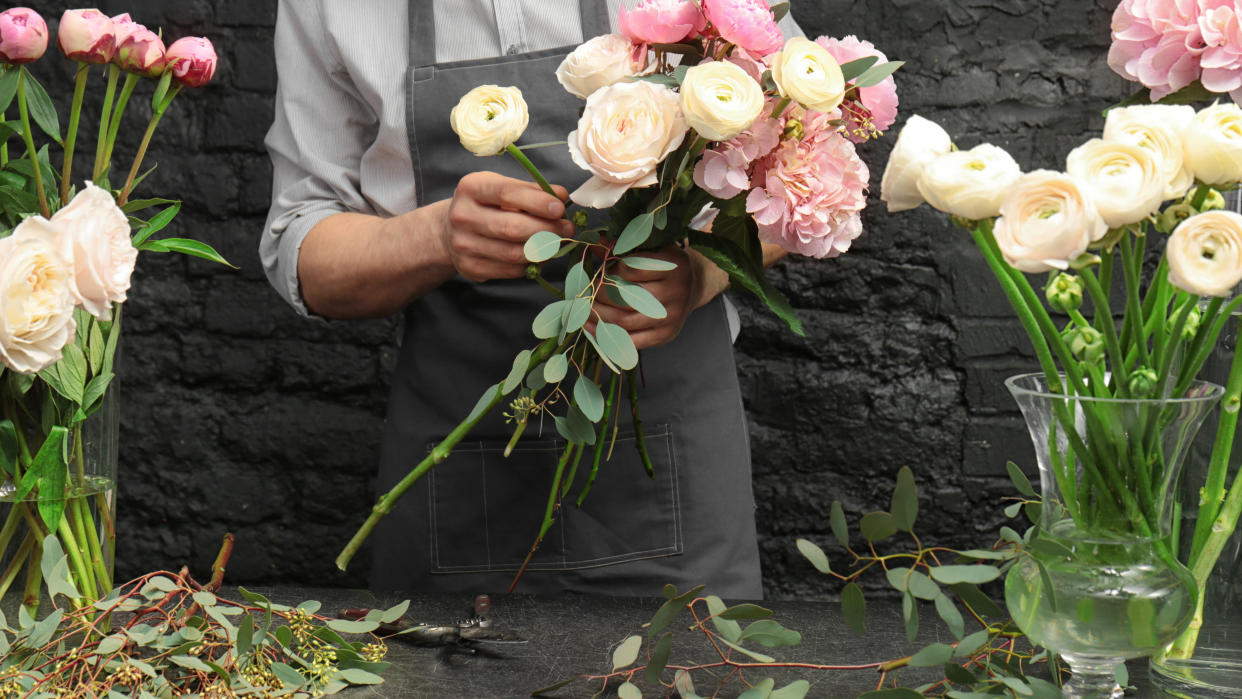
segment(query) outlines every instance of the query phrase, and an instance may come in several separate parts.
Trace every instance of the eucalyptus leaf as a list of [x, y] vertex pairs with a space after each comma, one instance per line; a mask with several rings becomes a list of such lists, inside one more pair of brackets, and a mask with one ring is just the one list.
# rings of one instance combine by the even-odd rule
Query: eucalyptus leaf
[[613, 255], [620, 255], [637, 248], [644, 244], [651, 235], [654, 224], [654, 217], [652, 213], [647, 212], [638, 215], [629, 221], [620, 234], [613, 248]]
[[931, 578], [939, 582], [948, 585], [963, 583], [983, 584], [996, 579], [1000, 574], [1000, 570], [993, 566], [980, 564], [978, 565], [952, 565], [932, 566], [930, 570]]
[[990, 633], [988, 629], [983, 629], [967, 636], [959, 642], [953, 656], [958, 659], [969, 657], [984, 646], [990, 637]]
[[556, 383], [564, 379], [568, 371], [568, 360], [565, 354], [556, 354], [549, 358], [544, 365], [543, 372], [543, 378], [549, 383]]
[[[665, 591], [666, 600], [653, 617], [648, 628], [648, 638], [652, 638], [665, 629], [672, 620], [704, 589], [705, 585], [699, 585], [683, 593], [669, 597], [669, 590], [670, 586], [666, 586]], [[671, 591], [676, 593], [675, 588]]]
[[617, 695], [618, 699], [642, 699], [642, 692], [637, 686], [628, 681], [622, 683], [617, 689]]
[[690, 674], [684, 670], [678, 670], [674, 679], [674, 688], [681, 699], [703, 699], [695, 692], [695, 688]]
[[722, 638], [718, 638], [719, 642], [761, 663], [773, 663], [777, 660], [771, 656], [746, 648], [736, 643], [730, 642]]
[[571, 267], [567, 274], [565, 282], [565, 299], [572, 299], [582, 297], [587, 292], [591, 285], [590, 277], [586, 273], [584, 265], [581, 261]]
[[804, 679], [800, 679], [794, 681], [782, 688], [776, 690], [770, 695], [770, 699], [802, 699], [807, 696], [811, 687], [810, 682]]
[[917, 636], [919, 624], [919, 616], [918, 607], [911, 594], [907, 593], [902, 596], [902, 604], [903, 618], [905, 621], [906, 637], [909, 642], [913, 643]]
[[645, 271], [670, 271], [677, 268], [676, 263], [665, 260], [647, 257], [632, 255], [620, 258], [621, 262], [627, 266], [633, 269]]
[[735, 643], [739, 641], [742, 632], [740, 624], [735, 620], [723, 618], [721, 615], [727, 610], [727, 606], [717, 595], [707, 595], [705, 599], [712, 622], [718, 633], [727, 640]]
[[719, 613], [720, 618], [732, 620], [741, 620], [762, 619], [770, 617], [773, 613], [772, 610], [753, 604], [747, 603], [743, 603], [728, 608]]
[[896, 527], [900, 530], [908, 532], [912, 531], [918, 511], [918, 503], [917, 490], [911, 469], [907, 466], [903, 466], [899, 471], [896, 485], [892, 494], [890, 510]]
[[544, 307], [536, 316], [532, 323], [532, 332], [538, 339], [548, 339], [557, 337], [563, 327], [562, 318], [567, 301], [557, 300]]
[[501, 385], [500, 392], [503, 395], [507, 395], [520, 386], [526, 374], [530, 367], [531, 351], [527, 349], [522, 349], [515, 357], [512, 363], [511, 370]]
[[602, 352], [606, 354], [613, 364], [624, 370], [634, 369], [638, 362], [638, 353], [627, 331], [620, 327], [600, 320], [596, 326], [596, 331], [595, 335], [597, 343]]
[[574, 400], [584, 416], [593, 423], [597, 422], [603, 417], [604, 407], [604, 398], [598, 385], [588, 377], [580, 375], [576, 381], [573, 391]]
[[834, 535], [842, 546], [848, 548], [849, 546], [849, 531], [847, 521], [842, 507], [839, 501], [833, 501], [830, 511], [830, 526]]
[[250, 652], [252, 645], [255, 625], [253, 617], [248, 611], [243, 617], [238, 628], [237, 639], [236, 644], [239, 655], [245, 655]]
[[667, 310], [657, 298], [641, 285], [616, 277], [608, 277], [608, 281], [612, 282], [625, 304], [637, 312], [652, 319], [663, 319], [667, 317]]
[[654, 685], [659, 683], [661, 675], [667, 663], [671, 652], [673, 635], [670, 631], [662, 635], [657, 643], [652, 653], [645, 672], [645, 677], [648, 683]]
[[379, 625], [379, 621], [357, 620], [357, 621], [342, 619], [330, 619], [325, 622], [328, 627], [338, 632], [352, 634], [369, 633], [377, 629]]
[[523, 251], [526, 259], [533, 263], [539, 263], [553, 258], [560, 249], [562, 242], [561, 236], [549, 231], [540, 231], [535, 233], [524, 242]]
[[942, 665], [951, 659], [954, 650], [953, 647], [943, 643], [933, 643], [923, 648], [917, 652], [910, 658], [909, 663], [910, 667], [932, 667]]
[[287, 664], [279, 662], [274, 662], [267, 667], [277, 679], [283, 684], [286, 689], [295, 689], [302, 688], [308, 680], [296, 670]]
[[882, 82], [905, 64], [901, 61], [892, 61], [870, 67], [863, 73], [855, 78], [853, 82], [854, 86], [858, 88], [865, 88], [874, 86]]
[[383, 683], [383, 678], [375, 674], [359, 668], [345, 668], [340, 671], [340, 677], [347, 682], [353, 685], [377, 685]]
[[739, 641], [752, 640], [768, 648], [798, 645], [801, 641], [801, 634], [797, 631], [786, 628], [774, 620], [768, 619], [761, 619], [748, 625], [743, 631]]
[[954, 593], [976, 614], [985, 618], [1002, 618], [1006, 615], [1003, 610], [976, 586], [970, 583], [958, 583], [950, 586]]
[[867, 56], [840, 65], [841, 70], [845, 81], [848, 82], [863, 74], [879, 61], [878, 56]]
[[895, 534], [898, 530], [896, 523], [889, 512], [877, 511], [864, 515], [860, 521], [860, 529], [864, 538], [872, 542], [882, 540]]
[[1014, 462], [1008, 460], [1006, 467], [1009, 477], [1017, 490], [1024, 496], [1031, 498], [1038, 497], [1028, 478]]
[[938, 614], [945, 623], [955, 638], [962, 639], [964, 632], [964, 618], [952, 600], [944, 594], [940, 594], [934, 600], [934, 604]]
[[612, 655], [612, 671], [615, 672], [619, 669], [630, 666], [637, 660], [640, 649], [641, 650], [643, 641], [642, 637], [637, 635], [632, 635], [627, 638], [617, 646]]
[[495, 384], [485, 389], [464, 422], [471, 422], [482, 415], [497, 396], [500, 389], [500, 384]]
[[771, 678], [763, 678], [754, 684], [747, 690], [738, 695], [736, 699], [770, 699], [771, 693], [775, 686], [775, 681]]
[[861, 587], [854, 582], [849, 582], [841, 591], [841, 602], [843, 614], [848, 625], [854, 633], [860, 635], [865, 633], [866, 603]]
[[[950, 661], [944, 664], [945, 678], [954, 683], [969, 685], [975, 684], [976, 678], [974, 674], [962, 666]], [[990, 699], [994, 699], [996, 695], [983, 695]]]
[[582, 328], [590, 317], [591, 301], [589, 298], [574, 298], [567, 302], [562, 314], [563, 332], [574, 332]]

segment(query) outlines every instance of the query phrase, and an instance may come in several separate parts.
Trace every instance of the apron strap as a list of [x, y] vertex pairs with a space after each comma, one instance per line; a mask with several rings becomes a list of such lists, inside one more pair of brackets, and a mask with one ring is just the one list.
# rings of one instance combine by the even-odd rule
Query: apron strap
[[[409, 49], [410, 65], [415, 68], [421, 68], [436, 65], [436, 38], [433, 0], [412, 0], [409, 4], [409, 30], [410, 42]], [[584, 41], [595, 36], [610, 33], [611, 27], [606, 0], [579, 0], [580, 24]]]

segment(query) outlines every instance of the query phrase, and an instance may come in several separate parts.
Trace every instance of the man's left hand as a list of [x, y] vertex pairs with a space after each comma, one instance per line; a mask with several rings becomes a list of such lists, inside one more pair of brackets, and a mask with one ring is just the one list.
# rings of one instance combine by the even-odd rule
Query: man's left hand
[[[640, 285], [662, 303], [667, 312], [666, 317], [659, 319], [651, 318], [627, 307], [615, 305], [602, 290], [597, 296], [595, 306], [599, 319], [619, 326], [628, 331], [638, 349], [658, 346], [671, 341], [679, 334], [691, 312], [709, 301], [727, 286], [727, 276], [698, 253], [671, 244], [661, 250], [639, 252], [639, 256], [669, 261], [678, 265], [675, 269], [667, 271], [647, 271], [634, 269], [617, 262], [608, 274]], [[594, 331], [594, 318], [589, 329]]]

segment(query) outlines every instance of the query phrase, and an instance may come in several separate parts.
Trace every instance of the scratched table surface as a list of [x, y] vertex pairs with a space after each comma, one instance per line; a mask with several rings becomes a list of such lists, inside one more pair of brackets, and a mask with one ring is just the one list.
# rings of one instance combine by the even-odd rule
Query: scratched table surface
[[[600, 674], [610, 671], [612, 650], [629, 635], [645, 633], [643, 628], [664, 600], [652, 598], [608, 598], [567, 595], [551, 597], [493, 595], [491, 616], [496, 627], [517, 633], [528, 641], [521, 644], [492, 645], [485, 651], [421, 647], [398, 640], [390, 640], [385, 684], [349, 690], [341, 695], [350, 699], [372, 697], [417, 699], [422, 697], [483, 699], [526, 697], [536, 690], [585, 673]], [[925, 614], [917, 644], [907, 643], [898, 602], [869, 600], [867, 633], [860, 637], [848, 631], [837, 603], [818, 601], [768, 601], [759, 603], [775, 612], [771, 618], [802, 634], [801, 645], [771, 649], [755, 648], [782, 661], [823, 665], [856, 665], [903, 657], [934, 641], [954, 641], [934, 615]], [[448, 624], [471, 615], [472, 595], [374, 595], [366, 591], [314, 588], [279, 587], [254, 589], [276, 602], [291, 605], [311, 598], [323, 603], [322, 613], [356, 607], [385, 608], [409, 598], [409, 618], [420, 623]], [[878, 676], [874, 670], [829, 670], [777, 669], [747, 673], [746, 678], [773, 677], [779, 687], [800, 678], [812, 683], [808, 697], [848, 699], [875, 688]], [[670, 627], [675, 633], [670, 664], [702, 664], [718, 659], [701, 634], [687, 630], [694, 620], [684, 611]], [[1145, 662], [1130, 663], [1132, 682], [1139, 690], [1126, 696], [1145, 699], [1169, 696], [1148, 687]], [[569, 699], [595, 696], [603, 683], [578, 681], [545, 696]], [[696, 687], [701, 695], [710, 696], [717, 686], [711, 678], [696, 672]], [[910, 686], [936, 676], [905, 669], [897, 676]], [[734, 679], [716, 696], [733, 698], [746, 688]], [[643, 684], [647, 696], [668, 696]]]

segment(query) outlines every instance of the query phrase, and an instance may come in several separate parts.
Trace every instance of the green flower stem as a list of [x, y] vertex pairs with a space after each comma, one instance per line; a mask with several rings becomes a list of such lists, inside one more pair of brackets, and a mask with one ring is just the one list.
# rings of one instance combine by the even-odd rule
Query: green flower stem
[[36, 542], [33, 532], [28, 531], [21, 544], [0, 577], [0, 599], [6, 594], [15, 580], [23, 564], [25, 564]]
[[557, 196], [549, 183], [538, 169], [521, 150], [517, 148], [514, 144], [510, 143], [505, 147], [505, 151], [511, 155], [516, 160], [527, 170], [544, 191], [553, 196]]
[[548, 531], [555, 520], [555, 511], [559, 508], [561, 487], [561, 478], [566, 466], [575, 452], [580, 455], [584, 446], [570, 441], [566, 446], [558, 462], [555, 474], [553, 479], [543, 520], [536, 538], [508, 588], [507, 593], [511, 594], [514, 590]]
[[51, 215], [43, 185], [41, 168], [35, 147], [28, 110], [25, 89], [25, 79], [26, 71], [24, 66], [18, 66], [19, 73], [16, 92], [23, 138], [32, 167], [33, 173], [33, 180], [40, 206], [41, 213], [45, 218]]
[[121, 122], [129, 100], [140, 78], [134, 74], [127, 74], [125, 82], [122, 87], [120, 94], [117, 98], [109, 118], [106, 140], [101, 160], [97, 161], [96, 165], [97, 179], [110, 170], [113, 151]]
[[[112, 589], [112, 573], [101, 546], [99, 531], [94, 522], [95, 518], [90, 509], [90, 494], [72, 498], [71, 503], [77, 510], [77, 517], [84, 527], [83, 540], [86, 545], [86, 554], [98, 585], [98, 595], [104, 595]], [[97, 515], [101, 517], [105, 516], [107, 512], [100, 510]]]
[[90, 65], [84, 62], [80, 62], [76, 75], [74, 93], [70, 113], [70, 118], [64, 143], [64, 158], [62, 170], [60, 193], [60, 201], [62, 205], [69, 200], [69, 189], [72, 182], [72, 166], [83, 98]]
[[[432, 468], [445, 460], [457, 444], [474, 428], [477, 423], [500, 403], [504, 396], [498, 386], [490, 389], [491, 396], [482, 408], [475, 411], [476, 415], [470, 416], [459, 424], [439, 443], [398, 483], [390, 490], [379, 498], [368, 517], [339, 554], [335, 562], [339, 569], [345, 570], [349, 562], [381, 519], [389, 513], [397, 500]], [[556, 338], [550, 338], [539, 345], [532, 353], [524, 373], [549, 358], [556, 348]]]
[[69, 512], [66, 510], [59, 523], [57, 529], [62, 545], [70, 560], [74, 581], [79, 593], [89, 595], [92, 590], [96, 589], [96, 582], [89, 566], [85, 565], [79, 546], [80, 540], [75, 532], [70, 520]]
[[107, 578], [111, 581], [115, 563], [115, 543], [116, 539], [115, 524], [115, 512], [109, 503], [106, 491], [101, 491], [95, 494], [97, 508], [104, 526], [103, 537], [101, 548], [105, 560], [105, 564], [108, 574]]
[[1197, 188], [1191, 204], [1196, 210], [1201, 211], [1204, 204], [1211, 190], [1211, 186], [1204, 184], [1199, 184]]
[[1190, 313], [1197, 304], [1196, 297], [1189, 295], [1184, 295], [1178, 306], [1171, 331], [1157, 336], [1156, 349], [1152, 359], [1157, 363], [1157, 374], [1161, 381], [1161, 385], [1165, 387], [1177, 351], [1184, 343], [1181, 337]]
[[[1242, 405], [1242, 352], [1235, 350], [1230, 368], [1224, 394], [1221, 400], [1217, 429], [1209, 463], [1208, 473], [1201, 491], [1198, 517], [1189, 559], [1192, 564], [1198, 560], [1205, 546], [1225, 500], [1225, 488], [1238, 419], [1239, 409]], [[1242, 323], [1238, 323], [1237, 342], [1242, 342]]]
[[628, 393], [635, 436], [635, 444], [644, 469], [649, 478], [655, 479], [655, 472], [647, 448], [639, 410], [639, 402], [636, 369], [629, 370]]
[[[1079, 274], [1093, 303], [1096, 325], [1104, 337], [1113, 376], [1119, 387], [1118, 396], [1128, 397], [1128, 384], [1129, 374], [1117, 335], [1108, 296], [1093, 273], [1088, 268]], [[1131, 287], [1130, 279], [1127, 279], [1127, 287]]]
[[118, 199], [118, 204], [122, 206], [127, 202], [150, 142], [163, 114], [181, 89], [182, 85], [178, 84], [171, 88], [162, 103], [154, 109], [146, 131], [133, 161], [124, 186]]
[[[78, 590], [85, 598], [94, 598], [99, 595], [100, 583], [96, 578], [89, 551], [90, 542], [86, 535], [86, 530], [83, 523], [80, 509], [75, 506], [75, 501], [81, 503], [81, 497], [70, 498], [63, 513], [59, 529], [67, 551], [75, 551], [79, 560], [74, 565], [81, 565], [76, 577]], [[73, 552], [69, 555], [73, 559]]]
[[[0, 169], [8, 165], [9, 157], [7, 139], [2, 143], [0, 143]], [[4, 111], [0, 111], [0, 122], [3, 122], [7, 120], [7, 116]]]
[[1212, 350], [1225, 326], [1233, 315], [1242, 305], [1242, 297], [1235, 297], [1228, 302], [1217, 316], [1205, 341], [1194, 356], [1190, 358], [1183, 369], [1183, 375], [1178, 385], [1179, 395], [1185, 392], [1199, 371], [1210, 356]]
[[42, 571], [41, 567], [43, 534], [36, 534], [37, 538], [31, 551], [27, 556], [26, 571], [26, 580], [23, 592], [23, 605], [33, 618], [37, 618], [37, 611], [39, 606], [42, 583]]
[[564, 299], [564, 292], [547, 281], [543, 276], [539, 265], [535, 263], [527, 264], [525, 275], [526, 277], [535, 281], [541, 287], [547, 291], [556, 298], [560, 299]]
[[115, 95], [120, 69], [115, 65], [109, 65], [108, 70], [108, 80], [101, 112], [96, 149], [94, 165], [92, 172], [92, 179], [98, 182], [103, 175], [106, 161], [104, 156], [107, 146], [107, 140], [106, 135], [109, 130], [111, 112], [113, 108]]
[[581, 507], [596, 480], [604, 448], [607, 426], [614, 409], [620, 375], [613, 373], [609, 385], [609, 391], [606, 397], [604, 411], [597, 437], [593, 456], [592, 465], [587, 481], [580, 493], [577, 500], [577, 506]]
[[771, 118], [775, 120], [781, 116], [792, 100], [790, 97], [782, 97], [776, 105], [771, 114]]

